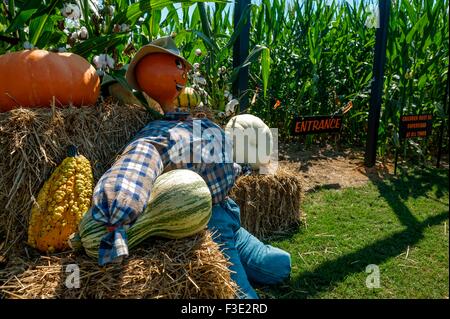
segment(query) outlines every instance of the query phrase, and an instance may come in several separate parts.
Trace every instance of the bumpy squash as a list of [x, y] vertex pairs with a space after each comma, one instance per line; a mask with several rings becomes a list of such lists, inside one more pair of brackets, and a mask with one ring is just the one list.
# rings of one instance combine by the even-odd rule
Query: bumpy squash
[[198, 106], [200, 104], [201, 100], [200, 96], [194, 89], [190, 87], [185, 87], [182, 91], [174, 103], [177, 107], [184, 108], [194, 108]]
[[72, 53], [55, 53], [42, 50], [26, 50], [10, 53], [0, 56], [0, 112], [5, 112], [18, 107], [50, 107], [54, 97], [56, 104], [81, 106], [94, 104], [99, 96], [100, 92], [100, 79], [96, 72], [95, 68], [82, 57]]
[[[208, 186], [201, 176], [191, 170], [177, 169], [163, 174], [155, 181], [150, 200], [145, 210], [127, 231], [128, 243], [130, 250], [150, 236], [157, 236], [172, 239], [184, 238], [195, 234], [205, 228], [211, 216], [212, 210], [212, 198]], [[107, 232], [106, 227], [93, 219], [92, 215], [88, 213], [80, 220], [79, 233], [71, 235], [70, 244], [73, 249], [77, 250], [83, 247], [87, 255], [98, 259], [98, 251], [101, 239]]]
[[62, 251], [70, 248], [68, 244], [68, 239], [71, 234], [77, 230], [77, 227], [83, 215], [90, 207], [93, 188], [93, 176], [90, 163], [83, 155], [76, 155], [76, 148], [70, 148], [70, 153], [56, 169], [51, 176], [45, 183], [38, 195], [36, 203], [32, 206], [31, 217], [28, 232], [28, 244], [42, 252], [49, 252]]
[[250, 164], [253, 169], [259, 169], [261, 166], [269, 163], [274, 143], [272, 133], [267, 125], [259, 118], [250, 114], [243, 114], [232, 117], [226, 125], [225, 130], [235, 141], [233, 144], [233, 153], [235, 162], [240, 163]]

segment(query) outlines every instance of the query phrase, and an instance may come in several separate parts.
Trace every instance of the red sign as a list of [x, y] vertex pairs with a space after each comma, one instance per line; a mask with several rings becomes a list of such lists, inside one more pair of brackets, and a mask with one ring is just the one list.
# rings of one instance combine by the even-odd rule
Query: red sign
[[433, 116], [430, 114], [421, 114], [417, 115], [409, 115], [401, 116], [400, 123], [400, 137], [403, 138], [428, 137], [431, 133]]

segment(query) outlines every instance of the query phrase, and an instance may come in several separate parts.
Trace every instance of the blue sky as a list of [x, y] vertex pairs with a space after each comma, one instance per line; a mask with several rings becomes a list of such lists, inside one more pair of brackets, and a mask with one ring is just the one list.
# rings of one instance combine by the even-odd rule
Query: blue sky
[[[362, 1], [369, 3], [378, 3], [378, 0], [356, 0], [356, 3], [360, 3]], [[261, 5], [262, 0], [251, 0], [251, 3], [259, 5], [260, 3]], [[162, 13], [162, 19], [164, 19], [165, 18], [167, 14], [167, 10], [163, 8]], [[226, 6], [230, 6], [232, 9], [234, 5], [234, 0], [228, 0], [230, 3]], [[180, 8], [180, 16], [182, 16], [181, 8], [181, 4], [177, 3], [178, 4], [174, 4], [176, 8]], [[298, 1], [303, 2], [303, 0], [286, 0], [287, 3], [293, 3]], [[351, 4], [353, 4], [353, 0], [335, 0], [339, 2], [343, 2], [347, 1]], [[207, 1], [206, 5], [213, 7], [214, 7], [214, 3], [208, 3]], [[194, 9], [196, 5], [193, 5], [190, 10], [191, 14]], [[326, 1], [333, 2], [333, 0], [324, 0]], [[270, 0], [270, 3], [274, 1]], [[233, 16], [232, 14], [231, 17]]]
[[[362, 1], [369, 3], [378, 3], [378, 1], [376, 0], [356, 0], [357, 3], [360, 3]], [[286, 0], [287, 4], [297, 2], [303, 2], [303, 0]], [[260, 3], [261, 5], [262, 0], [251, 0], [251, 3], [259, 5]], [[354, 0], [335, 0], [339, 2], [344, 2], [346, 1], [352, 4], [353, 4]], [[162, 12], [162, 19], [164, 19], [168, 11], [164, 9]], [[233, 7], [235, 1], [229, 0], [231, 3], [227, 5]], [[205, 4], [212, 7], [215, 5], [212, 3], [207, 3]], [[180, 8], [181, 8], [181, 4], [175, 4], [175, 7]], [[195, 5], [193, 5], [190, 10], [190, 12], [195, 9]], [[326, 1], [333, 2], [333, 0], [324, 0]], [[273, 2], [272, 0], [269, 1]]]

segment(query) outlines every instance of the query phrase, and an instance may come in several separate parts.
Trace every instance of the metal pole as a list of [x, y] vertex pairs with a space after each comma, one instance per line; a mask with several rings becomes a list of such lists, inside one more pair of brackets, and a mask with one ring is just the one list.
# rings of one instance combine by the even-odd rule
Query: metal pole
[[378, 132], [382, 100], [384, 68], [385, 61], [390, 9], [391, 1], [389, 0], [379, 0], [379, 22], [380, 24], [376, 31], [375, 56], [374, 55], [373, 74], [370, 103], [370, 107], [368, 119], [368, 134], [366, 144], [365, 164], [368, 168], [374, 166], [376, 161], [376, 153], [378, 136]]
[[[396, 148], [395, 157], [394, 172], [394, 176], [396, 176], [396, 175], [398, 164], [399, 150], [401, 150], [404, 144], [404, 142], [403, 140], [407, 137], [403, 138], [402, 138], [400, 134], [400, 130], [398, 131], [399, 135], [399, 146], [400, 147]], [[401, 121], [404, 111], [404, 109], [402, 106], [401, 108], [400, 117], [399, 119], [398, 126], [400, 129]], [[404, 100], [403, 98], [402, 100]]]
[[[233, 46], [233, 67], [235, 68], [242, 64], [248, 56], [249, 50], [250, 19], [250, 12], [248, 12], [247, 21]], [[248, 67], [240, 69], [240, 70], [236, 80], [233, 84], [233, 95], [239, 98], [241, 112], [246, 109], [249, 102], [248, 100], [249, 96], [248, 92], [249, 72]], [[240, 18], [246, 7], [250, 5], [251, 0], [236, 0], [234, 6], [234, 29], [235, 31]]]
[[[441, 121], [438, 142], [438, 150], [436, 167], [438, 168], [440, 167], [440, 163], [442, 151], [442, 147], [444, 131], [445, 121], [443, 118]], [[444, 96], [444, 109], [448, 117], [449, 113], [448, 111], [449, 105], [448, 100], [449, 94], [450, 80], [448, 72], [447, 75], [447, 83], [446, 90]], [[450, 63], [449, 65], [449, 72], [450, 70]]]
[[[397, 147], [395, 155], [394, 172], [395, 177], [396, 176], [398, 164], [398, 160], [399, 152]], [[403, 144], [403, 138], [400, 143], [399, 147], [401, 150], [401, 148]]]

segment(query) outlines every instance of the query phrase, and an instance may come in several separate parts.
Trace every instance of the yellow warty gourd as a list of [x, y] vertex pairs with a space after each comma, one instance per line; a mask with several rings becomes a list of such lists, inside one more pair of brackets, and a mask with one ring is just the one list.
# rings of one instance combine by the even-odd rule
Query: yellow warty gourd
[[193, 88], [189, 87], [185, 87], [174, 101], [175, 106], [182, 108], [188, 108], [188, 109], [197, 107], [200, 103], [201, 102], [201, 98], [200, 96]]
[[42, 252], [50, 252], [63, 251], [69, 249], [68, 240], [69, 236], [76, 231], [79, 223], [83, 215], [90, 208], [93, 189], [93, 176], [90, 162], [84, 156], [76, 154], [76, 149], [71, 148], [69, 156], [58, 166], [49, 179], [45, 183], [38, 195], [36, 203], [32, 206], [31, 217], [28, 232], [28, 244]]

